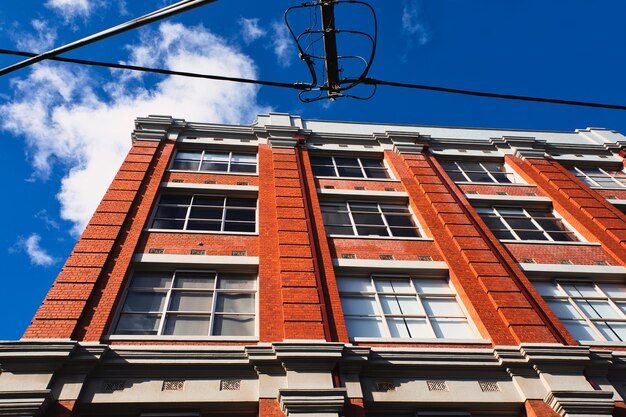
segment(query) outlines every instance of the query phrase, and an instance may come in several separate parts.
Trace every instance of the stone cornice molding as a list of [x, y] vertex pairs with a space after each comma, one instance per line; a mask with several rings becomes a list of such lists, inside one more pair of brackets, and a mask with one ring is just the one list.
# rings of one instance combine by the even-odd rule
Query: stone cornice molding
[[585, 416], [611, 416], [614, 408], [613, 392], [596, 390], [597, 391], [553, 391], [549, 392], [544, 401], [563, 417], [573, 417], [578, 415]]
[[0, 391], [0, 416], [14, 417], [15, 416], [35, 416], [42, 415], [50, 402], [52, 397], [51, 390], [47, 389], [45, 390], [31, 390], [11, 392], [4, 391]]
[[170, 134], [173, 133], [178, 133], [184, 129], [187, 123], [184, 119], [175, 119], [170, 116], [157, 116], [151, 115], [151, 116], [135, 119], [135, 129], [132, 133], [132, 141], [154, 141], [159, 142], [164, 140], [171, 139]]
[[393, 150], [397, 153], [404, 154], [422, 154], [425, 143], [430, 142], [430, 137], [421, 135], [417, 132], [395, 131], [386, 131], [383, 133], [374, 133], [373, 136], [381, 145], [386, 144], [390, 144], [393, 146]]
[[280, 389], [278, 401], [285, 414], [289, 416], [296, 416], [301, 414], [308, 415], [318, 415], [338, 413], [342, 411], [347, 397], [347, 390], [344, 388], [333, 388], [329, 389]]

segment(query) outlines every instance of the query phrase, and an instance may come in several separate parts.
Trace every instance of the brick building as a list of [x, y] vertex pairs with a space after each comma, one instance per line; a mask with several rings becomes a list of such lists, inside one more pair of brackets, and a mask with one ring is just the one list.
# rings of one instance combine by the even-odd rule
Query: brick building
[[137, 119], [130, 152], [21, 341], [0, 342], [0, 416], [163, 416], [299, 417], [468, 416], [477, 417], [626, 416], [626, 368], [626, 178], [623, 165], [624, 135], [605, 129], [552, 132], [474, 129], [313, 121], [278, 113], [260, 116], [251, 126], [216, 125], [158, 116]]

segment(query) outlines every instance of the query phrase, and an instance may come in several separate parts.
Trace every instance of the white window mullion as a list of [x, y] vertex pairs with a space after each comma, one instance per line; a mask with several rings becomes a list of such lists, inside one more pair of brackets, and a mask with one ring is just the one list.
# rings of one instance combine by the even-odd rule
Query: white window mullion
[[221, 222], [220, 231], [224, 231], [225, 230], [226, 212], [227, 208], [226, 203], [227, 199], [225, 195], [223, 198], [223, 204], [222, 206], [223, 210]]
[[331, 156], [331, 159], [333, 164], [333, 168], [335, 172], [335, 176], [338, 177], [340, 177], [338, 170], [336, 161], [334, 156]]
[[211, 313], [209, 325], [209, 330], [208, 328], [209, 333], [208, 335], [210, 336], [214, 334], [213, 330], [215, 319], [215, 312], [217, 300], [217, 291], [218, 285], [219, 273], [215, 273], [214, 285], [212, 293], [212, 297]]
[[231, 171], [231, 166], [233, 153], [231, 152], [228, 153], [227, 171], [225, 172], [230, 173]]
[[201, 151], [199, 164], [197, 168], [197, 172], [201, 172], [202, 170], [202, 166], [204, 161], [205, 151]]
[[167, 313], [169, 309], [169, 305], [174, 284], [176, 277], [176, 271], [174, 271], [170, 283], [164, 302], [163, 309], [161, 313], [161, 318], [157, 334], [162, 335], [165, 324]]
[[[538, 230], [542, 232], [545, 237], [550, 241], [554, 241], [554, 240], [544, 228], [539, 224], [535, 218], [533, 218], [531, 214], [525, 209], [523, 209], [525, 216], [529, 218], [533, 224], [537, 227]], [[553, 218], [556, 220], [553, 213], [552, 214]]]
[[348, 202], [347, 200], [345, 203], [348, 214], [350, 219], [351, 225], [353, 229], [353, 232], [355, 236], [359, 236], [355, 221], [352, 214], [352, 211], [349, 200]]
[[191, 209], [192, 209], [195, 197], [195, 195], [192, 195], [190, 201], [185, 217], [184, 226], [183, 225], [183, 230], [187, 230], [188, 222], [190, 215]]
[[370, 276], [372, 287], [374, 291], [374, 296], [377, 309], [381, 320], [383, 324], [383, 329], [386, 333], [385, 337], [391, 338], [392, 336], [388, 326], [386, 316], [382, 307], [382, 306], [374, 278]]
[[363, 177], [363, 178], [367, 178], [367, 176], [361, 160], [361, 158], [356, 158], [357, 161], [361, 170]]
[[505, 219], [495, 207], [491, 207], [493, 212], [501, 222], [509, 231], [513, 236], [514, 236], [515, 240], [522, 240], [518, 234], [515, 231], [508, 223]]
[[391, 231], [391, 229], [387, 221], [384, 213], [379, 203], [377, 203], [377, 208], [382, 218], [384, 224], [387, 230], [388, 234], [388, 236], [393, 237], [393, 235]]
[[489, 170], [485, 168], [483, 164], [481, 163], [479, 163], [479, 165], [483, 170], [489, 177], [494, 183], [498, 183], [498, 182]]
[[462, 168], [461, 167], [458, 162], [454, 162], [454, 163], [457, 167], [460, 173], [465, 177], [467, 182], [473, 182], [470, 178], [466, 173], [464, 169]]

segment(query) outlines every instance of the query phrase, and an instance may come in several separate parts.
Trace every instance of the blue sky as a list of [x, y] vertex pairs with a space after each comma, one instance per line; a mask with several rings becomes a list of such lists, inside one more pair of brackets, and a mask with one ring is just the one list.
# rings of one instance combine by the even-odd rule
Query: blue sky
[[[346, 99], [303, 104], [293, 91], [80, 67], [72, 64], [42, 63], [0, 78], [0, 133], [4, 152], [0, 153], [6, 188], [2, 210], [0, 246], [0, 339], [19, 338], [54, 280], [129, 147], [134, 117], [152, 114], [167, 114], [192, 121], [251, 123], [257, 113], [272, 110], [301, 115], [305, 118], [455, 126], [561, 130], [601, 126], [626, 133], [626, 112], [499, 100], [381, 87], [369, 102]], [[626, 27], [623, 23], [626, 3], [616, 0], [497, 1], [493, 0], [372, 0], [379, 22], [378, 50], [369, 76], [382, 79], [515, 94], [626, 104]], [[309, 81], [308, 73], [287, 36], [282, 21], [284, 9], [298, 2], [282, 1], [222, 0], [176, 17], [72, 52], [66, 56], [234, 76], [285, 81]], [[0, 11], [0, 48], [38, 52], [58, 46], [146, 13], [174, 1], [98, 0], [30, 0], [5, 3]], [[337, 27], [371, 30], [365, 15], [343, 6], [337, 17]], [[354, 39], [344, 39], [340, 44], [341, 52], [363, 54], [363, 44]], [[15, 57], [0, 55], [0, 65], [4, 67], [19, 60]], [[308, 14], [295, 23], [308, 22]]]

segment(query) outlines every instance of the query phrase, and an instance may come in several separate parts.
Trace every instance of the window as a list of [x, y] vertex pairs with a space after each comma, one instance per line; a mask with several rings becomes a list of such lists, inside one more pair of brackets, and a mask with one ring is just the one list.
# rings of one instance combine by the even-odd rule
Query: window
[[320, 202], [322, 214], [327, 233], [332, 234], [367, 236], [420, 237], [418, 229], [413, 221], [411, 213], [406, 205], [353, 201], [346, 202]]
[[527, 209], [519, 207], [492, 207], [484, 208], [480, 207], [475, 209], [483, 220], [498, 239], [527, 240], [560, 241], [578, 241], [578, 239], [573, 231], [569, 230], [564, 224], [563, 220], [555, 216], [553, 211], [545, 209]]
[[214, 271], [184, 270], [177, 270], [173, 272], [147, 271], [136, 271], [132, 277], [114, 333], [120, 335], [167, 335], [190, 336], [251, 336], [255, 335], [256, 287], [256, 276], [252, 274], [219, 273]]
[[432, 279], [412, 278], [408, 276], [393, 276], [373, 275], [367, 278], [339, 277], [338, 283], [343, 311], [350, 337], [434, 338], [475, 338], [475, 334], [457, 300], [456, 296], [447, 279]]
[[604, 283], [556, 281], [558, 282], [534, 282], [535, 287], [576, 340], [587, 341], [613, 341], [626, 342], [626, 285], [617, 283]]
[[237, 153], [233, 152], [197, 151], [178, 151], [170, 168], [176, 170], [201, 171], [209, 171], [237, 173], [256, 173], [257, 158], [255, 154]]
[[504, 163], [500, 162], [447, 162], [443, 161], [441, 165], [454, 182], [475, 182], [498, 183], [517, 183], [516, 178], [513, 173], [507, 171]]
[[590, 187], [607, 188], [626, 188], [626, 173], [622, 170], [609, 170], [601, 168], [581, 168], [575, 167], [569, 171]]
[[256, 212], [257, 200], [252, 198], [238, 198], [210, 195], [197, 194], [192, 196], [170, 195], [162, 195], [158, 203], [152, 223], [152, 228], [163, 229], [236, 232], [256, 232]]
[[376, 178], [385, 179], [390, 178], [382, 159], [359, 157], [331, 157], [311, 156], [312, 169], [315, 176], [345, 177], [362, 178]]

